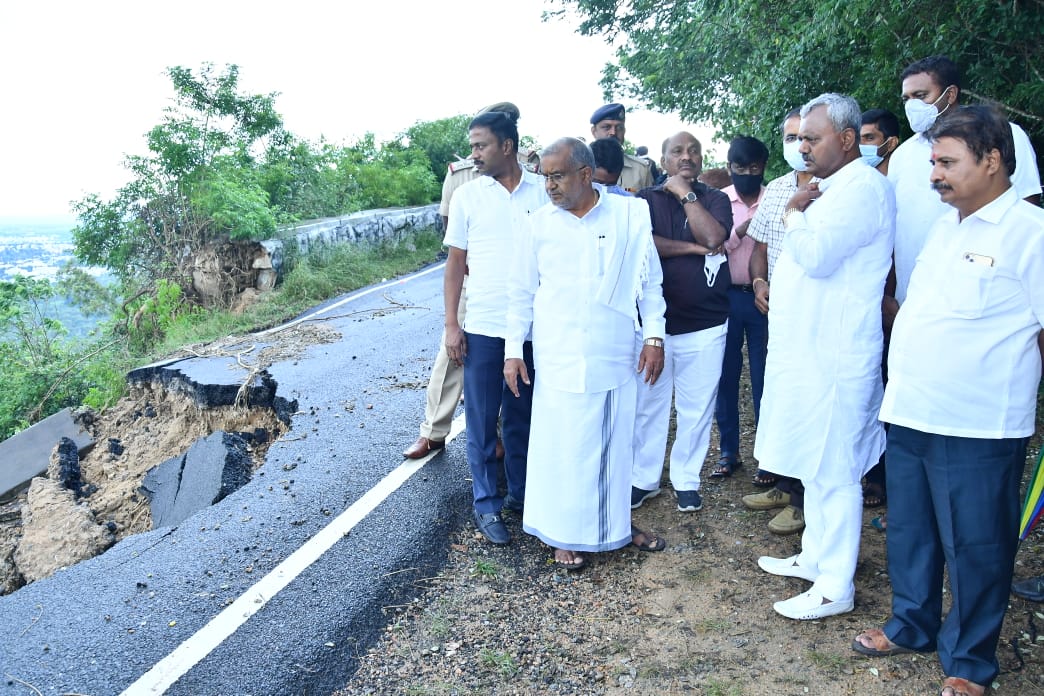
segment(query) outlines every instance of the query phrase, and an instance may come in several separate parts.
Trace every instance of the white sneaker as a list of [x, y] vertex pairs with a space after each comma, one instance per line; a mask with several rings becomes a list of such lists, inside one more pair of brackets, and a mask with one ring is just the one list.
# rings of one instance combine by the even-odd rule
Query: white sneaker
[[760, 557], [757, 562], [760, 568], [768, 573], [780, 576], [800, 578], [814, 583], [818, 577], [806, 567], [801, 566], [798, 562], [798, 554], [790, 557], [781, 559], [767, 556]]
[[854, 607], [854, 600], [824, 602], [824, 597], [814, 589], [791, 598], [774, 603], [773, 607], [776, 612], [788, 618], [799, 620], [813, 620], [844, 613], [851, 612]]

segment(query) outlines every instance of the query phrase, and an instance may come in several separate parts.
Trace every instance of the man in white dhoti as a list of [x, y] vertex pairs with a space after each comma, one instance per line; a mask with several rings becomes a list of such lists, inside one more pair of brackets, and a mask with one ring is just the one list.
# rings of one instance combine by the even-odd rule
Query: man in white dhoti
[[523, 528], [555, 549], [555, 562], [571, 570], [587, 564], [583, 553], [608, 551], [632, 544], [650, 552], [664, 549], [664, 540], [631, 526], [630, 485], [637, 382], [634, 343], [640, 310], [645, 341], [637, 361], [637, 373], [653, 384], [663, 370], [664, 303], [661, 286], [662, 272], [653, 242], [647, 204], [641, 199], [606, 194], [603, 187], [592, 185], [595, 162], [591, 149], [579, 140], [565, 137], [542, 152], [541, 165], [551, 203], [533, 213], [520, 239], [509, 289], [508, 330], [503, 374], [513, 394], [531, 379], [522, 357], [523, 340], [532, 328], [535, 375], [527, 484]]
[[805, 489], [805, 526], [800, 554], [784, 559], [760, 557], [757, 564], [766, 572], [813, 581], [811, 590], [774, 604], [775, 611], [792, 619], [816, 619], [853, 610], [854, 576], [858, 553], [862, 511], [861, 477], [875, 464], [884, 448], [884, 430], [877, 418], [883, 391], [881, 379], [882, 327], [879, 308], [890, 264], [894, 234], [895, 198], [889, 182], [859, 156], [861, 111], [854, 98], [824, 93], [801, 108], [800, 149], [809, 172], [822, 181], [800, 187], [789, 200], [784, 215], [785, 234], [773, 278], [765, 390], [754, 452], [763, 469], [801, 479]]

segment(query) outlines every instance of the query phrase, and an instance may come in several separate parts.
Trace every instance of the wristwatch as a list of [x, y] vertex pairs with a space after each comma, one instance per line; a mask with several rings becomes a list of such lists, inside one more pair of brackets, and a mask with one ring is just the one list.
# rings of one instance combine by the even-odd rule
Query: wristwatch
[[698, 198], [697, 194], [693, 191], [689, 191], [681, 200], [681, 204], [688, 203], [692, 203], [697, 202]]
[[643, 345], [651, 346], [659, 348], [664, 348], [664, 340], [661, 338], [648, 338], [643, 341]]

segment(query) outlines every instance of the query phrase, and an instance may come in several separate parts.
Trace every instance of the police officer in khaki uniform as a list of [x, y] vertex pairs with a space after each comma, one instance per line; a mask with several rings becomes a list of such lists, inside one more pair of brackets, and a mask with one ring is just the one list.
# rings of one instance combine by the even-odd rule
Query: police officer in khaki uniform
[[[450, 430], [452, 419], [463, 390], [463, 368], [449, 360], [445, 346], [445, 335], [440, 341], [440, 349], [435, 360], [426, 393], [425, 419], [420, 428], [419, 438], [402, 453], [406, 458], [417, 459], [443, 447]], [[448, 171], [443, 183], [440, 211], [444, 228], [447, 224], [451, 196], [460, 186], [481, 176], [476, 169], [471, 159], [462, 159], [449, 164]], [[518, 107], [509, 102], [501, 102], [483, 108], [476, 115], [493, 111], [505, 112], [517, 122], [520, 115]], [[520, 165], [535, 172], [540, 159], [537, 153], [524, 153], [520, 150], [518, 156]], [[466, 308], [465, 297], [466, 293], [462, 292], [458, 310], [458, 319], [463, 324]], [[502, 447], [498, 441], [497, 453], [499, 458], [503, 456]]]
[[[592, 114], [590, 121], [592, 125], [591, 130], [592, 135], [595, 139], [614, 138], [623, 146], [625, 138], [625, 109], [621, 104], [611, 103], [601, 107]], [[653, 177], [647, 162], [625, 153], [624, 158], [624, 167], [618, 183], [621, 187], [633, 193], [639, 190], [654, 185]]]

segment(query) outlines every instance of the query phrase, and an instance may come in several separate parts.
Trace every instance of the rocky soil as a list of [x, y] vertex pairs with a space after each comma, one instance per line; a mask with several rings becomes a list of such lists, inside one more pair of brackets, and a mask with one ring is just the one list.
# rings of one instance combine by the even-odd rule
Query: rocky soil
[[[389, 622], [380, 644], [361, 657], [361, 668], [339, 694], [683, 694], [933, 694], [943, 676], [935, 655], [907, 655], [875, 660], [857, 656], [848, 646], [863, 628], [878, 626], [889, 616], [890, 590], [885, 558], [885, 536], [869, 524], [883, 509], [865, 510], [855, 612], [814, 622], [793, 622], [774, 613], [771, 603], [807, 590], [808, 582], [768, 575], [755, 565], [759, 555], [787, 556], [799, 550], [799, 536], [777, 537], [765, 527], [774, 512], [750, 512], [739, 501], [750, 491], [752, 426], [748, 414], [744, 449], [748, 464], [732, 478], [719, 483], [704, 479], [704, 509], [695, 513], [678, 513], [665, 473], [663, 494], [634, 511], [636, 524], [664, 535], [669, 544], [663, 553], [645, 553], [633, 548], [588, 557], [593, 563], [575, 573], [553, 567], [550, 549], [522, 532], [518, 516], [508, 517], [513, 544], [498, 549], [481, 539], [471, 526], [455, 535], [444, 569], [418, 586], [415, 600], [403, 606], [385, 606]], [[1044, 607], [1012, 597], [999, 649], [1002, 672], [993, 686], [997, 694], [1044, 694]], [[1037, 531], [1022, 546], [1016, 578], [1044, 574], [1044, 531]], [[1032, 470], [1039, 441], [1033, 441], [1026, 475]], [[717, 454], [713, 447], [703, 474], [711, 472]]]

